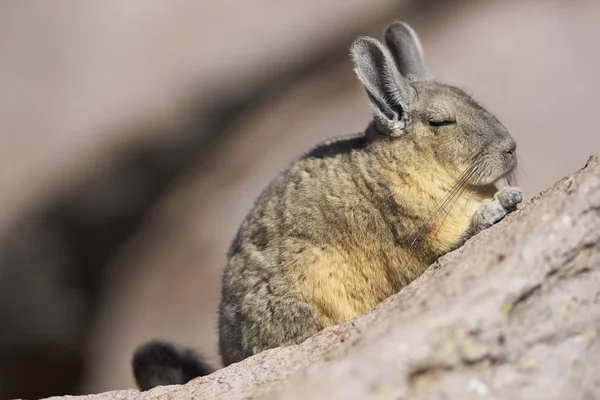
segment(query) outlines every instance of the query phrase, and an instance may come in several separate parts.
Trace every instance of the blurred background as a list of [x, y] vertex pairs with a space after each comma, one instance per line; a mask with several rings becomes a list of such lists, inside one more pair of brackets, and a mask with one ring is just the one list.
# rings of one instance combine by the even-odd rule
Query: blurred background
[[363, 130], [371, 117], [365, 96], [353, 73], [347, 50], [356, 36], [367, 34], [380, 38], [386, 24], [398, 18], [408, 21], [420, 34], [432, 76], [463, 88], [499, 117], [517, 140], [522, 170], [517, 179], [529, 198], [584, 164], [590, 154], [600, 154], [600, 131], [597, 126], [600, 97], [600, 2], [593, 0], [495, 0], [313, 0], [129, 1], [105, 0], [96, 2], [7, 0], [0, 4], [0, 398], [36, 398], [58, 394], [88, 393], [134, 387], [129, 363], [134, 347], [151, 338], [165, 338], [194, 347], [218, 367], [216, 319], [225, 254], [238, 225], [263, 187], [291, 160], [325, 138]]

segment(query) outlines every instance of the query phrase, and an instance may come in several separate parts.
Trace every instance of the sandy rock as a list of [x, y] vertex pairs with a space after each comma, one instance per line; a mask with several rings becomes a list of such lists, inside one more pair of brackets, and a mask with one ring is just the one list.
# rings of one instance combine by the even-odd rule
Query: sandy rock
[[109, 392], [93, 396], [70, 397], [74, 399], [172, 399], [187, 398], [210, 399], [295, 399], [318, 398], [338, 399], [459, 398], [592, 399], [600, 390], [600, 371], [597, 365], [600, 351], [600, 157], [591, 157], [583, 169], [562, 179], [494, 227], [476, 236], [459, 249], [443, 257], [430, 267], [424, 275], [368, 313], [344, 324], [327, 329], [299, 345], [267, 351], [182, 386], [161, 387], [142, 393], [135, 390]]

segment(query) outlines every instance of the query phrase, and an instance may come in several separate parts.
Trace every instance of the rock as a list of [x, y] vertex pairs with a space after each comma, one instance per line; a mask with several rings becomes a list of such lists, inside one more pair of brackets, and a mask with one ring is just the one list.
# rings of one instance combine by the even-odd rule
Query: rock
[[522, 398], [592, 399], [600, 390], [600, 296], [600, 157], [590, 157], [583, 169], [559, 181], [551, 188], [536, 196], [499, 224], [469, 240], [464, 246], [438, 260], [419, 278], [371, 311], [344, 324], [326, 329], [300, 345], [270, 350], [181, 386], [159, 387], [147, 392], [132, 390], [69, 398], [94, 400], [111, 399], [193, 398], [206, 399], [295, 399], [318, 398], [338, 399], [461, 398], [517, 399]]

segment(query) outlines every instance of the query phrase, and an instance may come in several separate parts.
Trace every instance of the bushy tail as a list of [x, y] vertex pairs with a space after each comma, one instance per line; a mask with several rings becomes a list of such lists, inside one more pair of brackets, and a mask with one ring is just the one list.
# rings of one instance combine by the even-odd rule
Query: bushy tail
[[177, 384], [184, 384], [196, 377], [210, 374], [213, 371], [201, 361], [199, 357], [190, 349], [186, 349], [164, 341], [150, 341], [138, 347], [133, 356], [132, 363], [133, 373], [137, 384], [140, 390], [145, 391], [157, 386]]

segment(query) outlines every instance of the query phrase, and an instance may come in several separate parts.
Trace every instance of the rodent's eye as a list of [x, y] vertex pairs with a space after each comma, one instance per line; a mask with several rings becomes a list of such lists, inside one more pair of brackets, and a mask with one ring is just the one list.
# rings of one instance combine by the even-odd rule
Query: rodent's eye
[[448, 126], [456, 124], [456, 121], [451, 119], [443, 119], [441, 120], [429, 120], [429, 124], [434, 127], [439, 127]]

